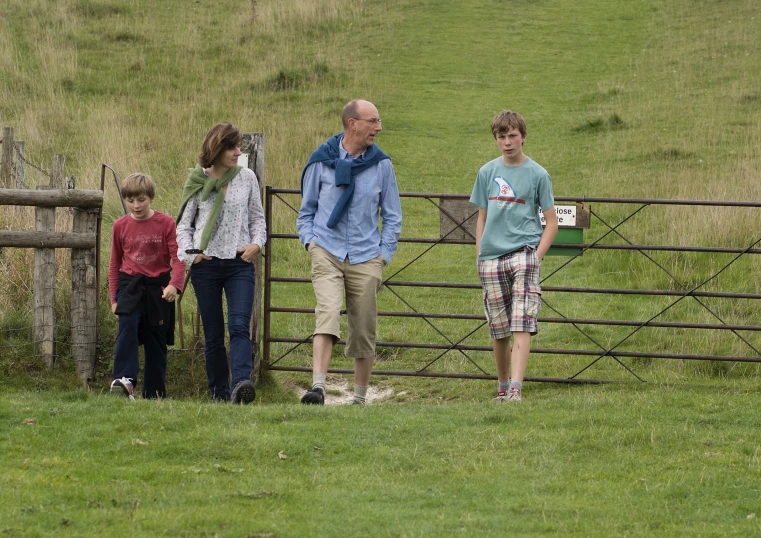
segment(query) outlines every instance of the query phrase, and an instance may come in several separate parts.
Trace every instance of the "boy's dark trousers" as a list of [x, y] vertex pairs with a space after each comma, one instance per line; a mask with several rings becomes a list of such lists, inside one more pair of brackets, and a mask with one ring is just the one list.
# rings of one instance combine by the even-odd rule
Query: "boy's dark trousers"
[[[144, 306], [141, 301], [129, 314], [119, 314], [119, 326], [115, 349], [113, 378], [128, 377], [136, 388], [139, 366], [138, 351], [139, 345], [143, 343], [145, 354], [145, 364], [142, 394], [143, 398], [166, 398], [166, 388], [165, 384], [167, 365], [167, 331], [166, 326], [151, 328], [144, 314]], [[120, 281], [117, 293], [117, 300], [126, 287], [126, 282]]]

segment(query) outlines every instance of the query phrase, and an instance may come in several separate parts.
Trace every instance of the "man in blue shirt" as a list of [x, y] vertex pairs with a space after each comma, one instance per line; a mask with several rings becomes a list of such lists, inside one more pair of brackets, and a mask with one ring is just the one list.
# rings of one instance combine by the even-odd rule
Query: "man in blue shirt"
[[[365, 403], [375, 352], [377, 318], [376, 295], [382, 283], [382, 269], [396, 252], [402, 221], [400, 198], [391, 159], [374, 144], [375, 138], [382, 128], [377, 108], [366, 100], [352, 100], [343, 108], [342, 119], [344, 131], [332, 137], [312, 154], [302, 174], [301, 188], [302, 202], [297, 221], [299, 238], [309, 253], [312, 266], [311, 275], [317, 303], [315, 308], [316, 326], [313, 336], [313, 387], [301, 399], [304, 404], [324, 404], [326, 376], [334, 344], [340, 337], [340, 312], [345, 295], [348, 322], [345, 355], [354, 359], [354, 403]], [[379, 215], [383, 222], [382, 233], [379, 229]]]

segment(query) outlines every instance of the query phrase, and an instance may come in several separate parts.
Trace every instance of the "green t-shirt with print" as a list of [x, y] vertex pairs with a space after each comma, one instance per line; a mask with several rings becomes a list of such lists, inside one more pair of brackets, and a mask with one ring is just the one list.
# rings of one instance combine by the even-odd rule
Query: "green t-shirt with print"
[[551, 178], [545, 169], [526, 155], [525, 162], [516, 166], [507, 166], [500, 157], [487, 163], [479, 170], [470, 199], [470, 202], [487, 211], [487, 216], [478, 257], [480, 261], [493, 259], [526, 246], [537, 247], [543, 232], [539, 212], [554, 205]]

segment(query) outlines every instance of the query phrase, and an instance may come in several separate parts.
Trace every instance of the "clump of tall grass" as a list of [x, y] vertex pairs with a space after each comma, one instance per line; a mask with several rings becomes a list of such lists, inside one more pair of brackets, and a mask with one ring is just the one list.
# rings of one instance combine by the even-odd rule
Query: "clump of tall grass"
[[618, 113], [613, 113], [607, 118], [595, 118], [584, 122], [573, 128], [573, 131], [577, 133], [594, 133], [609, 130], [621, 129], [625, 127], [625, 122]]
[[325, 62], [318, 62], [311, 66], [307, 67], [281, 69], [267, 80], [267, 86], [276, 91], [286, 91], [297, 90], [309, 84], [325, 83], [330, 82], [332, 75], [328, 66]]
[[128, 15], [130, 12], [130, 8], [128, 5], [111, 2], [100, 2], [88, 0], [79, 0], [74, 2], [70, 9], [78, 15], [84, 18], [104, 19], [102, 18], [118, 15]]
[[28, 324], [32, 309], [33, 287], [30, 275], [33, 262], [33, 251], [29, 249], [23, 249], [1, 248], [0, 253], [0, 271], [4, 276], [0, 285], [0, 301], [3, 306], [0, 317], [0, 327], [8, 326], [14, 331], [18, 329], [17, 323], [21, 315], [28, 316], [24, 323]]
[[757, 93], [750, 94], [745, 94], [740, 96], [738, 100], [739, 103], [744, 105], [757, 104], [761, 104], [761, 94]]
[[257, 32], [272, 33], [279, 31], [283, 28], [293, 28], [301, 32], [306, 28], [337, 20], [355, 20], [362, 12], [364, 2], [358, 2], [348, 3], [341, 0], [328, 0], [316, 2], [312, 0], [292, 0], [288, 2], [267, 1], [269, 2], [258, 1], [252, 4], [253, 23]]

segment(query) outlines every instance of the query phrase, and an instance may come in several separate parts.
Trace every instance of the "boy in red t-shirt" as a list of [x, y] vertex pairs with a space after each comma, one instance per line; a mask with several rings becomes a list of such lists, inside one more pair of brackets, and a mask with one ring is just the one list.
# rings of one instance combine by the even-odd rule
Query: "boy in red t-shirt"
[[177, 256], [176, 226], [173, 218], [150, 208], [155, 196], [155, 186], [153, 180], [145, 174], [136, 173], [127, 177], [120, 189], [130, 213], [114, 221], [112, 232], [112, 246], [109, 270], [109, 286], [112, 312], [118, 317], [119, 326], [115, 349], [113, 380], [109, 392], [123, 395], [133, 400], [139, 366], [138, 347], [143, 343], [145, 354], [145, 364], [142, 394], [144, 398], [164, 398], [166, 394], [167, 345], [174, 344], [174, 300], [182, 291], [186, 266]]

